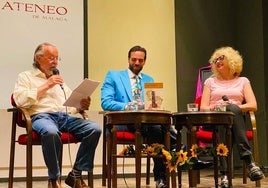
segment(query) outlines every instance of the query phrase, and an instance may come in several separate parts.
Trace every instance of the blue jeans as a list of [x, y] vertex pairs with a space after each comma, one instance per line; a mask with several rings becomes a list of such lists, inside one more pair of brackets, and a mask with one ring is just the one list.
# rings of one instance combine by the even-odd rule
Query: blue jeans
[[96, 123], [92, 121], [86, 120], [79, 118], [70, 116], [63, 112], [56, 112], [54, 113], [41, 113], [31, 116], [32, 123], [32, 127], [37, 133], [41, 135], [42, 149], [43, 154], [46, 165], [48, 169], [48, 175], [50, 179], [56, 179], [60, 178], [61, 174], [60, 173], [59, 160], [60, 151], [62, 147], [60, 136], [62, 131], [71, 133], [81, 142], [75, 159], [74, 168], [79, 170], [86, 171], [92, 171], [95, 152], [99, 139], [101, 132], [100, 126]]

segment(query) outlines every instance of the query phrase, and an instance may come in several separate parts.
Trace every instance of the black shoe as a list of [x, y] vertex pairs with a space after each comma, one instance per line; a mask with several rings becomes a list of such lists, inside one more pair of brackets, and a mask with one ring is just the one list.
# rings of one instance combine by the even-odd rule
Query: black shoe
[[125, 156], [131, 156], [135, 155], [135, 152], [134, 145], [130, 145], [126, 147], [128, 148], [127, 149], [124, 153]]
[[257, 167], [255, 163], [251, 163], [248, 167], [248, 175], [251, 181], [255, 181], [263, 179], [265, 177], [263, 173], [259, 167], [258, 166]]
[[214, 165], [212, 164], [214, 163], [210, 162], [203, 161], [196, 159], [198, 158], [192, 157], [190, 160], [191, 163], [192, 161], [193, 165], [192, 169], [195, 170], [200, 170], [208, 168]]
[[65, 183], [69, 186], [73, 188], [89, 188], [85, 182], [83, 181], [82, 177], [77, 177], [77, 178], [73, 176], [71, 172], [70, 172], [65, 180]]
[[162, 179], [160, 179], [156, 181], [156, 188], [166, 188], [167, 187], [166, 182]]

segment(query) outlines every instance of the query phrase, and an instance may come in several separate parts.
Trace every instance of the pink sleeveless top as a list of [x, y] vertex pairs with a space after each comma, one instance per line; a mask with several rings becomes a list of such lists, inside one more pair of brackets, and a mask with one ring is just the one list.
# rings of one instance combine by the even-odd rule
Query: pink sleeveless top
[[238, 77], [234, 79], [230, 80], [219, 80], [219, 79], [215, 77], [211, 77], [206, 80], [204, 84], [206, 86], [210, 89], [210, 106], [212, 107], [221, 102], [222, 102], [222, 96], [225, 95], [228, 97], [230, 102], [234, 104], [241, 105], [244, 100], [244, 89], [245, 85], [249, 83], [249, 80], [245, 77]]

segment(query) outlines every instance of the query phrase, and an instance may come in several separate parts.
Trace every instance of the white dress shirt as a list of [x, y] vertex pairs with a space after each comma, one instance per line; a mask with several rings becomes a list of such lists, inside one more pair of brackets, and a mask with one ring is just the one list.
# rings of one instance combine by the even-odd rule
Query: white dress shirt
[[[17, 80], [13, 94], [13, 97], [15, 101], [17, 106], [27, 108], [30, 115], [36, 114], [44, 112], [66, 112], [66, 107], [62, 105], [70, 95], [72, 91], [64, 82], [63, 84], [64, 92], [60, 86], [61, 85], [56, 85], [48, 90], [40, 99], [37, 99], [37, 89], [47, 81], [45, 74], [35, 67], [34, 69], [20, 73]], [[67, 113], [77, 113], [76, 108], [67, 107]], [[64, 91], [67, 94], [65, 99]]]

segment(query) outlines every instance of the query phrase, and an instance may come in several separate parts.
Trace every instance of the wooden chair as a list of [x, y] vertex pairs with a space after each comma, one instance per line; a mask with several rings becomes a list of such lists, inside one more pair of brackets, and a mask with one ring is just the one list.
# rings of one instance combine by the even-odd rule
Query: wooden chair
[[[244, 116], [245, 121], [248, 126], [246, 127], [250, 128], [246, 131], [246, 135], [249, 141], [251, 141], [253, 146], [253, 155], [256, 163], [259, 163], [259, 155], [257, 135], [257, 128], [255, 115], [253, 111], [248, 111]], [[202, 91], [203, 85], [206, 79], [213, 75], [213, 74], [211, 70], [211, 66], [206, 66], [199, 69], [199, 73], [198, 78], [196, 90], [196, 96], [195, 103], [198, 103], [200, 107], [200, 104], [202, 95]], [[199, 143], [211, 143], [212, 141], [212, 132], [210, 131], [200, 129], [196, 131], [196, 137]], [[243, 184], [247, 184], [247, 170], [245, 162], [243, 162]], [[256, 181], [256, 187], [260, 187], [261, 184], [259, 179], [259, 181]]]
[[[26, 109], [17, 107], [13, 99], [13, 96], [11, 96], [11, 101], [13, 108], [8, 109], [7, 111], [12, 113], [12, 124], [11, 137], [10, 154], [9, 175], [9, 179], [8, 188], [12, 188], [14, 179], [14, 167], [15, 151], [16, 141], [20, 145], [26, 146], [26, 188], [32, 188], [32, 161], [33, 155], [32, 151], [33, 147], [37, 145], [41, 146], [41, 137], [32, 129], [32, 125], [30, 117]], [[79, 142], [72, 134], [67, 132], [62, 132], [61, 138], [62, 144], [77, 143]], [[93, 188], [93, 172], [88, 172], [88, 185]], [[17, 136], [17, 126], [25, 129], [26, 133]], [[60, 169], [62, 169], [62, 158], [63, 146], [61, 150], [59, 162], [60, 166]], [[82, 115], [84, 118], [88, 117], [86, 113]]]
[[[100, 112], [100, 114], [103, 114], [103, 139], [103, 146], [102, 165], [102, 186], [106, 186], [106, 178], [108, 181], [108, 188], [111, 184], [111, 176], [110, 178], [111, 172], [111, 166], [107, 164], [111, 164], [112, 157], [111, 156], [111, 142], [109, 139], [109, 137], [105, 126], [106, 124], [106, 119], [104, 113], [106, 112]], [[135, 143], [135, 135], [133, 132], [123, 131], [119, 131], [117, 132], [116, 133], [117, 141], [117, 145], [134, 145]], [[146, 185], [149, 185], [150, 183], [150, 157], [147, 157], [146, 160]]]

